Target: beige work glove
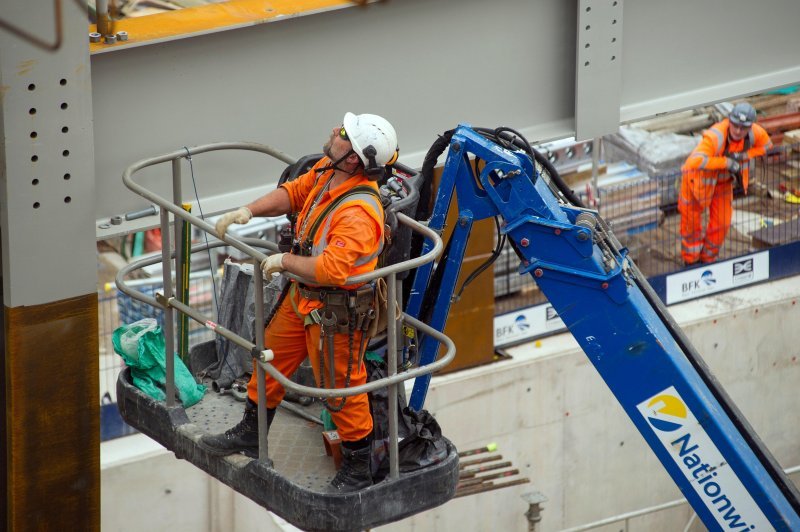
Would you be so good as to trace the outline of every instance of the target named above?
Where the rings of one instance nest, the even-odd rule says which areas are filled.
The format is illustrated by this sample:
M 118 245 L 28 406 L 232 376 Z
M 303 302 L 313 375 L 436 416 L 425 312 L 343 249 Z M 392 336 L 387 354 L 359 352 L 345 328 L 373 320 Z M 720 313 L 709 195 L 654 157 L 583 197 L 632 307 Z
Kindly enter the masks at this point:
M 277 274 L 285 270 L 282 261 L 285 253 L 278 253 L 269 256 L 261 262 L 261 269 L 266 279 L 270 279 L 273 274 Z
M 216 223 L 215 230 L 216 228 L 217 235 L 220 239 L 224 236 L 228 228 L 232 223 L 241 224 L 247 224 L 252 218 L 252 212 L 246 207 L 242 207 L 224 214 Z

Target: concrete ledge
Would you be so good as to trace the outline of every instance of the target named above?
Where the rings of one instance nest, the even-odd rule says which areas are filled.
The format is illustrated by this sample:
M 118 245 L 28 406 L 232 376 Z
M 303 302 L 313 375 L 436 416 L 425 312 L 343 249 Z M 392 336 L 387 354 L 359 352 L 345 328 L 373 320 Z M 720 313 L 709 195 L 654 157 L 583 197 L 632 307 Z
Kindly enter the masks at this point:
M 532 480 L 528 488 L 511 488 L 481 495 L 480 513 L 461 498 L 389 529 L 487 529 L 520 530 L 528 526 L 524 514 L 527 508 L 520 495 L 533 489 L 548 497 L 538 529 L 544 531 L 559 530 L 679 499 L 679 491 L 569 332 L 507 349 L 512 358 L 432 379 L 426 408 L 436 415 L 444 433 L 462 449 L 496 442 L 502 455 L 520 465 L 520 472 Z M 800 419 L 796 412 L 796 390 L 800 377 L 800 327 L 792 325 L 800 322 L 800 278 L 789 278 L 670 306 L 669 311 L 782 468 L 800 464 Z M 659 531 L 682 530 L 694 512 L 686 505 L 635 519 L 629 524 L 631 529 Z

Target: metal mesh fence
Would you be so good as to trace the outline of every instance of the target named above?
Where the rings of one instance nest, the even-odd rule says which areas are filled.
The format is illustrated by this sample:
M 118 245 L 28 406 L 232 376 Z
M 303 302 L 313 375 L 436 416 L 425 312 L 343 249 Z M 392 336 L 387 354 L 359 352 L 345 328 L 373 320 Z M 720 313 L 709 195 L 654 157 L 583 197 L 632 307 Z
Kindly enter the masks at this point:
M 673 273 L 685 268 L 681 250 L 681 216 L 677 209 L 681 177 L 680 169 L 672 172 L 652 177 L 640 174 L 631 180 L 599 186 L 597 193 L 583 191 L 578 194 L 587 206 L 594 206 L 608 223 L 621 243 L 629 249 L 630 255 L 647 278 Z M 750 184 L 746 196 L 740 186 L 734 186 L 730 229 L 725 237 L 716 260 L 724 260 L 794 242 L 800 241 L 800 144 L 776 148 L 771 155 L 750 162 Z M 508 245 L 494 266 L 495 314 L 499 315 L 545 302 L 546 298 L 537 288 L 531 276 L 518 274 L 519 259 Z M 707 208 L 702 217 L 703 228 L 708 226 L 709 212 Z
M 680 216 L 677 207 L 681 177 L 680 170 L 652 177 L 636 172 L 623 172 L 620 180 L 600 184 L 597 191 L 587 189 L 578 194 L 587 206 L 596 207 L 644 274 L 650 278 L 679 271 L 685 268 L 681 252 Z M 785 244 L 800 241 L 800 145 L 781 146 L 774 155 L 751 162 L 750 187 L 746 196 L 740 188 L 734 188 L 732 205 L 731 226 L 721 247 L 718 259 L 723 260 Z M 123 435 L 132 430 L 122 422 L 116 409 L 116 380 L 123 367 L 122 359 L 113 352 L 111 337 L 116 327 L 146 317 L 153 317 L 162 322 L 161 311 L 134 300 L 119 292 L 112 284 L 99 293 L 100 395 L 103 408 L 103 440 Z M 508 244 L 494 265 L 495 314 L 500 315 L 547 302 L 531 276 L 518 274 L 519 259 Z M 210 316 L 216 316 L 213 278 L 207 273 L 192 273 L 190 281 L 190 304 Z M 248 228 L 248 235 L 276 242 L 285 220 L 268 220 Z M 213 332 L 190 320 L 189 333 L 190 345 L 213 339 Z M 138 289 L 150 295 L 163 289 L 160 278 L 130 282 Z M 236 259 L 246 259 L 231 248 L 226 250 Z M 707 211 L 702 223 L 709 223 Z
M 119 326 L 132 323 L 144 318 L 155 318 L 163 328 L 163 311 L 131 298 L 116 289 L 114 283 L 108 283 L 98 293 L 100 372 L 101 440 L 109 440 L 135 431 L 123 422 L 118 411 L 116 401 L 116 381 L 124 365 L 121 357 L 114 353 L 112 342 L 113 333 Z M 225 247 L 206 252 L 195 253 L 192 258 L 193 271 L 189 281 L 189 304 L 207 316 L 217 319 L 217 304 L 214 294 L 219 292 L 219 272 L 215 269 L 222 257 L 229 256 L 236 260 L 245 260 L 249 258 L 232 247 Z M 239 237 L 255 237 L 274 242 L 278 242 L 281 229 L 289 223 L 283 217 L 275 219 L 267 219 L 241 227 L 232 227 L 231 231 Z M 128 281 L 128 285 L 153 298 L 157 292 L 163 292 L 160 268 L 152 273 L 153 278 Z M 188 323 L 188 338 L 190 347 L 213 339 L 215 333 L 189 318 Z M 202 238 L 201 233 L 195 233 L 196 240 Z M 211 264 L 215 265 L 212 277 Z
M 144 318 L 155 318 L 163 327 L 163 311 L 132 299 L 115 288 L 114 284 L 108 284 L 98 293 L 100 374 L 101 424 L 101 439 L 106 440 L 132 433 L 132 429 L 121 420 L 116 405 L 116 380 L 125 366 L 121 357 L 114 352 L 112 342 L 112 334 L 119 326 L 132 323 Z M 214 286 L 218 284 L 218 279 L 213 279 L 210 272 L 192 274 L 189 284 L 190 288 L 189 296 L 191 305 L 210 317 L 216 315 L 216 304 L 214 300 Z M 152 296 L 163 291 L 162 279 L 142 279 L 128 282 L 135 289 Z M 209 340 L 214 336 L 213 332 L 193 320 L 189 320 L 189 340 L 191 345 Z

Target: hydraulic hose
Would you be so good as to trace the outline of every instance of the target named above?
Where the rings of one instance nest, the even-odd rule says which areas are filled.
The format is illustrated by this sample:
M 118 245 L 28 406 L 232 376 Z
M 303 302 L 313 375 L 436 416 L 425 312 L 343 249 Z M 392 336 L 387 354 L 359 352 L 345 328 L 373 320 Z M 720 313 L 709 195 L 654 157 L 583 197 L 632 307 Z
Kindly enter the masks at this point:
M 575 205 L 580 205 L 581 203 L 579 199 L 567 184 L 563 181 L 558 172 L 548 158 L 533 148 L 523 135 L 511 128 L 502 126 L 495 129 L 485 128 L 475 128 L 476 131 L 483 135 L 499 141 L 499 143 L 510 143 L 515 147 L 524 151 L 536 162 L 544 168 L 552 183 L 554 183 L 558 191 L 571 203 Z

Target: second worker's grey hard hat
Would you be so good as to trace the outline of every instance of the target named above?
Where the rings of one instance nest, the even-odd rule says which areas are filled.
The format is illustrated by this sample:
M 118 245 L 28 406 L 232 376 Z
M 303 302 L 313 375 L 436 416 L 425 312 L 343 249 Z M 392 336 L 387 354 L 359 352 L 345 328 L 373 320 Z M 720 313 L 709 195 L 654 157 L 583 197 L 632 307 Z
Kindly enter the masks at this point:
M 756 111 L 750 103 L 742 102 L 744 103 L 739 103 L 734 106 L 729 115 L 730 122 L 739 126 L 750 127 L 756 119 Z

